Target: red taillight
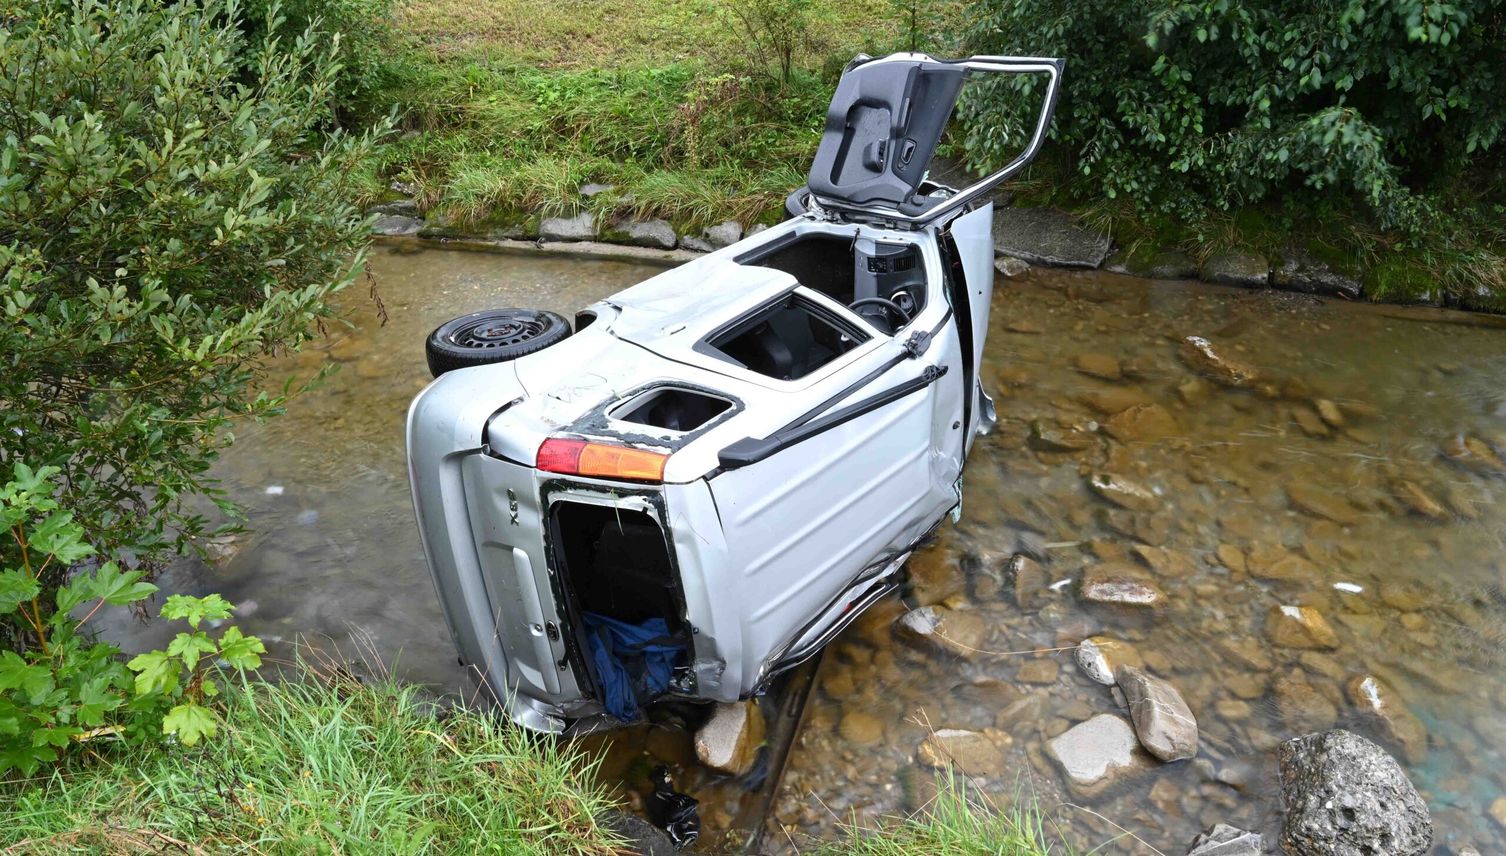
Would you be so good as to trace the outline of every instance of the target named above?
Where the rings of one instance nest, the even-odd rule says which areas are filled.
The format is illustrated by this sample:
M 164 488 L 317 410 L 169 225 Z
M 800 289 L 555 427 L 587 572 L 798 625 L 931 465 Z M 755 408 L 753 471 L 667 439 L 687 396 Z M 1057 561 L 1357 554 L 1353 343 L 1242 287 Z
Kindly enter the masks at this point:
M 571 439 L 549 438 L 542 443 L 537 454 L 537 468 L 543 471 L 566 474 L 662 483 L 667 454 Z

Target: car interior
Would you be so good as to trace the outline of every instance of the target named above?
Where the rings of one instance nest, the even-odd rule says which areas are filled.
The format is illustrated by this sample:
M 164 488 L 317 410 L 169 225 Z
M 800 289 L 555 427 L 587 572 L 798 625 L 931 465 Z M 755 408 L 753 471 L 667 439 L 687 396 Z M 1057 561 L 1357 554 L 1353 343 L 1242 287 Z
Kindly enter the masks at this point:
M 771 268 L 790 274 L 802 285 L 844 304 L 882 333 L 894 336 L 924 307 L 926 296 L 924 267 L 919 245 L 816 233 L 796 236 L 755 250 L 737 259 L 740 264 Z M 870 338 L 866 333 L 819 306 L 789 294 L 708 338 L 697 349 L 775 379 L 794 380 L 803 377 Z

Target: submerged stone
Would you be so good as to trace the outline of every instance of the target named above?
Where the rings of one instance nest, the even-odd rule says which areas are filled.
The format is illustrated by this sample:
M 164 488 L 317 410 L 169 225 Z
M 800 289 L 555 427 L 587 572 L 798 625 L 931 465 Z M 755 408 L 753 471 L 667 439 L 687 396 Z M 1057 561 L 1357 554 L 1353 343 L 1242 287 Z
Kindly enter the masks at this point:
M 1088 478 L 1089 486 L 1101 497 L 1124 508 L 1135 511 L 1147 511 L 1157 509 L 1162 503 L 1161 499 L 1148 487 L 1125 478 L 1108 473 L 1095 473 Z
M 1031 425 L 1030 433 L 1026 441 L 1028 446 L 1037 451 L 1065 453 L 1083 451 L 1093 446 L 1095 442 L 1093 435 L 1070 428 L 1058 428 L 1046 425 L 1037 419 Z
M 969 658 L 980 653 L 987 631 L 984 619 L 975 612 L 954 610 L 936 606 L 929 606 L 904 613 L 895 624 L 896 636 L 915 645 Z
M 1172 414 L 1159 404 L 1143 404 L 1126 409 L 1108 418 L 1103 427 L 1105 432 L 1115 439 L 1122 442 L 1151 441 L 1181 435 L 1181 429 Z
M 1325 519 L 1344 526 L 1353 525 L 1361 519 L 1359 512 L 1345 499 L 1303 483 L 1291 483 L 1286 486 L 1286 492 L 1293 507 L 1309 515 Z
M 1338 647 L 1339 641 L 1335 631 L 1323 616 L 1315 608 L 1304 606 L 1278 605 L 1270 608 L 1266 623 L 1266 633 L 1272 644 L 1283 647 L 1310 649 L 1330 649 Z
M 1228 357 L 1207 339 L 1197 336 L 1188 336 L 1183 339 L 1178 351 L 1179 358 L 1192 370 L 1209 379 L 1226 386 L 1241 388 L 1252 386 L 1260 377 L 1260 373 L 1254 367 L 1234 358 Z
M 1153 608 L 1160 605 L 1166 597 L 1149 576 L 1137 566 L 1123 562 L 1112 562 L 1089 567 L 1084 571 L 1079 588 L 1080 597 L 1087 602 L 1109 605 Z
M 1409 510 L 1431 520 L 1446 520 L 1449 516 L 1449 512 L 1440 502 L 1413 481 L 1403 479 L 1393 483 L 1392 490 L 1397 499 Z
M 1411 764 L 1420 764 L 1426 759 L 1428 744 L 1427 731 L 1421 720 L 1408 709 L 1390 686 L 1373 675 L 1365 675 L 1352 678 L 1347 687 L 1350 703 L 1375 721 L 1386 738 L 1400 747 L 1404 758 Z
M 1108 354 L 1098 353 L 1086 353 L 1077 355 L 1074 361 L 1074 367 L 1080 372 L 1087 375 L 1105 380 L 1120 380 L 1123 376 L 1123 369 L 1118 358 Z
M 1007 767 L 1005 753 L 1012 740 L 1007 734 L 990 728 L 982 732 L 947 728 L 935 731 L 926 737 L 917 749 L 917 758 L 925 765 L 938 768 L 954 767 L 968 774 L 978 776 L 1001 776 Z

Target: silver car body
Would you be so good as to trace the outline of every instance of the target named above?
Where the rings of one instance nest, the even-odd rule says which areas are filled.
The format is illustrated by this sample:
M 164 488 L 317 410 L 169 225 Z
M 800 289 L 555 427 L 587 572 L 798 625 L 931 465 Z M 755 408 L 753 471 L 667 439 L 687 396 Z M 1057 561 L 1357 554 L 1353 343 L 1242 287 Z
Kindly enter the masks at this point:
M 443 374 L 413 401 L 407 427 L 410 475 L 421 538 L 443 610 L 460 654 L 515 722 L 544 732 L 608 723 L 578 617 L 597 589 L 630 577 L 647 580 L 653 595 L 631 609 L 658 609 L 685 645 L 666 696 L 729 702 L 759 693 L 774 675 L 809 656 L 871 603 L 893 588 L 904 559 L 962 500 L 962 468 L 974 437 L 992 425 L 992 406 L 978 381 L 993 282 L 992 206 L 982 196 L 1034 156 L 1050 119 L 1061 65 L 1060 61 L 987 57 L 946 64 L 918 54 L 902 54 L 851 66 L 843 85 L 860 70 L 898 62 L 922 75 L 934 68 L 1043 74 L 1047 79 L 1045 107 L 1028 149 L 1015 164 L 963 191 L 918 185 L 916 205 L 828 197 L 813 180 L 797 217 L 620 292 L 578 313 L 576 334 L 533 355 Z M 662 454 L 662 478 L 629 480 L 544 471 L 538 467 L 540 446 L 553 437 Z M 832 270 L 844 284 L 851 268 L 854 294 L 903 280 L 890 297 L 914 307 L 908 318 L 855 311 L 817 272 Z M 806 352 L 798 372 L 775 327 Z M 836 100 L 827 133 L 841 135 L 843 121 Z M 664 553 L 640 563 L 621 551 Z M 670 402 L 695 411 L 662 418 Z M 586 556 L 610 566 L 583 571 Z M 887 153 L 882 143 L 872 150 L 880 168 Z

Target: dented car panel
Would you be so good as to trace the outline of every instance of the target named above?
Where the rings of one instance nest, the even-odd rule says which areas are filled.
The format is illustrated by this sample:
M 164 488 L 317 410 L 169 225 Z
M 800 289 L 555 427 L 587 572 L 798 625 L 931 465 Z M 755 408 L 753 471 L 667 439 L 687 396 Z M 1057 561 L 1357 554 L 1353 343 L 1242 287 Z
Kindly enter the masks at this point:
M 923 95 L 954 99 L 961 76 L 987 68 L 1050 73 L 1046 104 L 1032 149 L 1048 123 L 1061 64 L 1054 60 L 982 58 L 954 64 L 907 53 L 852 66 L 838 90 L 803 212 L 784 223 L 652 278 L 581 311 L 574 334 L 538 352 L 443 373 L 413 401 L 408 420 L 409 471 L 423 546 L 458 654 L 514 721 L 539 731 L 594 727 L 634 717 L 639 705 L 664 697 L 727 702 L 759 693 L 776 674 L 806 658 L 894 586 L 903 561 L 961 503 L 963 467 L 974 437 L 993 426 L 993 408 L 978 380 L 993 284 L 992 205 L 977 202 L 980 184 L 959 192 L 927 183 L 924 168 L 952 103 L 910 103 Z

